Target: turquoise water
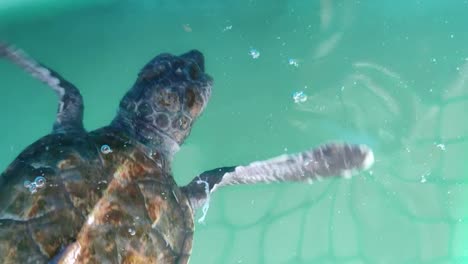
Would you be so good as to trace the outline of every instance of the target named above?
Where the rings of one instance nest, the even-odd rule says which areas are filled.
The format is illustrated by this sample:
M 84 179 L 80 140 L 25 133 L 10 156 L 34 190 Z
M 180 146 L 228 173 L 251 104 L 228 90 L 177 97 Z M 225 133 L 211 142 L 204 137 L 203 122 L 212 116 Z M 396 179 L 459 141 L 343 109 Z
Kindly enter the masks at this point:
M 216 1 L 173 0 L 169 1 L 82 1 L 79 5 L 62 1 L 21 1 L 0 2 L 0 38 L 19 46 L 35 57 L 58 71 L 80 88 L 85 100 L 85 126 L 91 130 L 107 124 L 113 117 L 120 99 L 133 82 L 140 67 L 156 54 L 163 52 L 182 53 L 195 47 L 205 53 L 207 71 L 216 80 L 210 104 L 195 126 L 191 135 L 176 157 L 174 171 L 178 184 L 185 184 L 202 171 L 225 165 L 240 164 L 281 154 L 297 152 L 333 139 L 364 143 L 373 147 L 376 157 L 374 168 L 349 180 L 323 181 L 312 185 L 288 184 L 229 187 L 214 194 L 205 224 L 197 224 L 191 263 L 468 263 L 468 165 L 468 125 L 465 115 L 468 110 L 468 42 L 467 23 L 468 1 L 375 1 L 371 0 L 353 1 L 323 0 L 310 1 L 238 0 Z M 0 168 L 4 169 L 23 148 L 51 130 L 57 105 L 54 93 L 12 65 L 0 61 L 0 118 L 2 122 L 0 133 Z M 302 90 L 307 97 L 305 102 L 295 104 L 292 94 Z M 261 55 L 255 59 L 249 53 L 253 49 Z

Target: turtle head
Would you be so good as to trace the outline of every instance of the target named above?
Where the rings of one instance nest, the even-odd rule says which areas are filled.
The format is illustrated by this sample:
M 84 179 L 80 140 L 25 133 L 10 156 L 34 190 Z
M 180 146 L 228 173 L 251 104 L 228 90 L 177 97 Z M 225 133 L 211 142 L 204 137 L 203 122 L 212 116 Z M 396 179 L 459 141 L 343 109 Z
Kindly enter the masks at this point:
M 127 93 L 121 101 L 118 113 L 112 124 L 122 126 L 144 143 L 151 143 L 162 144 L 171 142 L 180 145 L 188 135 L 194 122 L 204 109 L 211 94 L 212 78 L 204 72 L 204 58 L 202 53 L 195 49 L 179 56 L 168 54 L 160 54 L 147 63 L 140 72 L 134 85 Z M 156 140 L 165 142 L 152 142 Z

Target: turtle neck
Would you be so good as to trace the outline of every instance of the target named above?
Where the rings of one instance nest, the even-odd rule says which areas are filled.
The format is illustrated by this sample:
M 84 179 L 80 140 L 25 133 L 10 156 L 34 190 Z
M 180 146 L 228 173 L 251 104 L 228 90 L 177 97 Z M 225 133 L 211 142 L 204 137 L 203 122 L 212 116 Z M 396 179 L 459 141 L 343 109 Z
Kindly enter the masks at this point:
M 129 138 L 134 140 L 141 144 L 141 145 L 148 156 L 152 156 L 153 153 L 158 152 L 164 155 L 169 162 L 172 161 L 174 155 L 180 148 L 179 143 L 168 135 L 151 125 L 146 124 L 138 122 L 132 122 L 129 120 L 121 117 L 113 120 L 111 124 L 107 127 L 111 129 L 116 130 L 120 133 L 124 133 L 128 135 Z

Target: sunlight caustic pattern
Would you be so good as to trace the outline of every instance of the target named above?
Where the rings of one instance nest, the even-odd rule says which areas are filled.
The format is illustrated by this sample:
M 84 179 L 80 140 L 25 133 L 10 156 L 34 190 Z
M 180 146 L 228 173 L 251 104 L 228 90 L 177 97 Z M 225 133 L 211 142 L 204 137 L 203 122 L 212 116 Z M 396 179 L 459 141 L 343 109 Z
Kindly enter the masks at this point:
M 468 230 L 468 209 L 466 204 L 468 189 L 468 169 L 463 158 L 468 155 L 467 125 L 460 122 L 457 114 L 468 108 L 468 97 L 466 80 L 468 76 L 467 65 L 455 76 L 453 84 L 449 84 L 436 104 L 423 102 L 413 91 L 411 86 L 395 72 L 377 63 L 360 61 L 353 64 L 353 71 L 343 82 L 343 86 L 317 95 L 305 103 L 296 105 L 297 110 L 312 113 L 323 114 L 335 121 L 349 124 L 347 130 L 362 134 L 374 131 L 367 139 L 376 152 L 376 163 L 372 171 L 355 177 L 349 181 L 320 182 L 303 189 L 292 189 L 282 186 L 260 200 L 252 200 L 249 194 L 246 198 L 238 197 L 234 190 L 219 202 L 223 208 L 221 217 L 206 227 L 231 243 L 221 246 L 224 250 L 214 255 L 212 263 L 219 261 L 226 263 L 464 263 L 468 255 L 465 235 Z M 229 253 L 240 244 L 253 250 L 240 256 L 234 256 Z M 237 204 L 253 204 L 242 209 L 249 218 L 229 212 Z M 285 240 L 271 239 L 279 236 Z M 411 102 L 401 103 L 403 99 Z M 263 208 L 260 212 L 253 209 Z M 261 203 L 257 208 L 254 203 Z
M 462 66 L 452 82 L 439 97 L 440 101 L 434 104 L 423 102 L 399 74 L 381 65 L 370 62 L 356 62 L 350 75 L 345 79 L 342 88 L 314 96 L 307 104 L 298 105 L 298 110 L 324 114 L 338 120 L 345 116 L 350 130 L 365 134 L 367 130 L 376 132 L 368 139 L 376 151 L 376 163 L 369 175 L 354 178 L 350 183 L 338 183 L 332 194 L 332 204 L 327 234 L 330 240 L 323 261 L 346 263 L 452 263 L 466 259 L 468 252 L 464 235 L 468 230 L 468 209 L 466 204 L 468 189 L 468 167 L 464 158 L 468 155 L 468 125 L 459 118 L 464 109 L 468 109 L 468 63 Z M 334 98 L 334 104 L 323 106 L 324 98 Z

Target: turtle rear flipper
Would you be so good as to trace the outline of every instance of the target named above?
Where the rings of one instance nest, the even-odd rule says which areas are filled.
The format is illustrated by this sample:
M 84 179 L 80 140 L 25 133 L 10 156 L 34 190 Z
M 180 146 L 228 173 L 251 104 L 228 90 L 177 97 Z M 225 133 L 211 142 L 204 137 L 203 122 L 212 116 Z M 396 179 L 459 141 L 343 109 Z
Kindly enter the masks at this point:
M 83 122 L 83 102 L 82 97 L 78 89 L 72 84 L 66 80 L 55 71 L 29 57 L 22 51 L 14 47 L 0 41 L 0 58 L 4 57 L 20 67 L 34 77 L 46 84 L 56 92 L 59 98 L 59 105 L 55 122 L 53 126 L 53 133 L 84 131 Z
M 370 168 L 374 161 L 374 156 L 372 151 L 368 146 L 340 143 L 332 143 L 323 145 L 311 150 L 289 155 L 284 155 L 267 160 L 254 162 L 246 166 L 242 166 L 224 167 L 204 172 L 200 175 L 196 177 L 186 186 L 181 189 L 186 193 L 194 210 L 198 209 L 204 204 L 210 193 L 214 192 L 217 188 L 230 185 L 281 182 L 309 182 L 335 176 L 340 176 L 348 178 L 354 174 L 366 169 Z

